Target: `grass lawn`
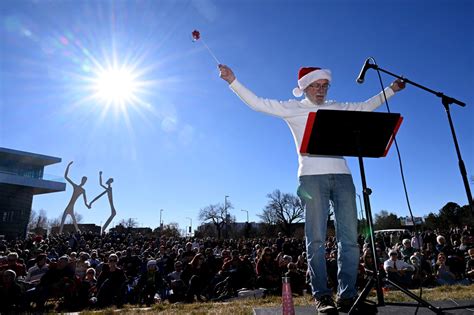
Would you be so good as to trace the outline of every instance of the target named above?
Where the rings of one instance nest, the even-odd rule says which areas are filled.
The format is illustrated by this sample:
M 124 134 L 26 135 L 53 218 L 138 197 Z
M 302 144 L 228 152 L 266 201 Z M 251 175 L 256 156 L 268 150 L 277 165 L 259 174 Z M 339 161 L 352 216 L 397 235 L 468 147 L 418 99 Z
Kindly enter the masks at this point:
M 252 314 L 255 307 L 279 307 L 281 304 L 281 297 L 277 296 L 271 296 L 260 299 L 248 299 L 229 302 L 211 303 L 210 302 L 186 304 L 171 304 L 167 303 L 156 305 L 147 309 L 138 309 L 131 306 L 126 306 L 118 312 L 121 314 L 182 314 L 195 314 L 193 315 L 208 314 L 245 315 Z M 427 301 L 449 300 L 452 299 L 456 301 L 467 300 L 472 300 L 474 303 L 474 284 L 469 286 L 444 286 L 431 289 L 423 289 L 423 293 L 422 297 Z M 389 291 L 384 294 L 384 298 L 386 302 L 415 302 L 410 298 L 398 291 Z M 309 305 L 313 305 L 313 301 L 309 295 L 294 298 L 294 304 L 300 306 Z M 117 310 L 110 308 L 105 310 L 90 312 L 82 312 L 81 315 L 88 314 L 100 315 L 111 314 L 117 314 Z M 417 295 L 419 295 L 419 290 L 411 290 Z M 375 293 L 373 292 L 370 297 L 375 299 Z

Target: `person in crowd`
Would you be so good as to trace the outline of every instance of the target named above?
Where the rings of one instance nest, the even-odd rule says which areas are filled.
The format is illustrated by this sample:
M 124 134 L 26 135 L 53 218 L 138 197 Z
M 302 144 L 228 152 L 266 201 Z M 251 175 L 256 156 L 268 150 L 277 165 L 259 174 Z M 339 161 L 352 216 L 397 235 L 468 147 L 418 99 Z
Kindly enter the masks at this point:
M 265 288 L 271 291 L 277 291 L 281 289 L 281 276 L 279 272 L 278 266 L 273 257 L 271 248 L 266 246 L 263 250 L 261 255 L 257 262 L 256 267 L 257 283 L 257 287 L 261 288 Z
M 49 251 L 48 255 L 48 259 L 51 261 L 52 259 L 52 261 L 56 261 L 59 257 L 59 256 L 55 248 L 53 248 Z
M 69 263 L 71 268 L 75 273 L 76 269 L 76 264 L 78 260 L 77 255 L 78 254 L 74 251 L 73 251 L 69 253 Z
M 60 297 L 64 297 L 64 305 L 67 306 L 72 305 L 73 299 L 77 291 L 77 280 L 67 255 L 62 255 L 55 264 L 50 264 L 48 269 L 44 275 L 41 278 L 39 283 L 30 294 L 32 295 L 32 300 L 35 302 L 37 310 L 42 310 L 47 299 L 54 297 L 56 298 Z
M 410 262 L 415 268 L 413 276 L 413 280 L 416 286 L 434 287 L 436 284 L 435 278 L 433 274 L 433 269 L 429 261 L 424 257 L 422 253 L 417 251 L 410 258 Z
M 383 269 L 383 265 L 386 260 L 390 258 L 388 254 L 389 251 L 384 250 L 384 248 L 382 247 L 377 246 L 376 249 L 377 257 L 378 261 L 378 265 L 379 269 Z
M 78 304 L 84 306 L 88 305 L 92 306 L 96 300 L 95 293 L 96 283 L 97 285 L 96 270 L 90 266 L 86 271 L 84 276 L 81 280 L 81 282 L 78 293 Z
M 299 254 L 296 262 L 297 268 L 300 272 L 306 273 L 306 272 L 308 268 L 306 254 L 307 253 L 303 251 L 300 256 Z
M 289 262 L 287 268 L 288 271 L 284 274 L 285 277 L 289 277 L 290 279 L 290 283 L 291 289 L 293 294 L 296 294 L 301 296 L 305 293 L 304 292 L 306 286 L 305 279 L 305 275 L 301 273 L 298 271 L 296 263 L 292 262 Z
M 90 257 L 88 253 L 84 252 L 80 252 L 79 257 L 80 258 L 76 260 L 75 268 L 75 272 L 76 276 L 80 279 L 82 279 L 85 277 L 87 269 L 90 267 L 89 258 Z
M 196 253 L 193 249 L 192 246 L 193 246 L 191 242 L 187 242 L 184 249 L 183 253 L 181 255 L 181 260 L 185 266 L 188 263 L 195 257 Z
M 401 259 L 406 262 L 408 263 L 410 258 L 415 252 L 415 248 L 412 247 L 410 239 L 407 238 L 402 240 L 402 246 L 400 249 Z
M 16 313 L 22 311 L 24 306 L 23 297 L 22 287 L 18 284 L 16 274 L 14 270 L 8 269 L 3 272 L 3 275 L 1 276 L 0 289 L 0 313 L 3 314 L 12 313 Z
M 117 266 L 118 260 L 118 256 L 115 254 L 110 254 L 108 258 L 108 263 L 103 265 L 102 270 L 97 280 L 97 306 L 102 307 L 109 306 L 113 304 L 118 307 L 122 306 L 124 302 L 125 290 L 125 286 L 127 278 L 123 270 Z
M 127 277 L 132 279 L 138 276 L 140 271 L 141 262 L 139 257 L 134 253 L 134 251 L 133 247 L 129 246 L 126 251 L 126 255 L 120 258 L 118 265 L 125 273 Z
M 451 246 L 447 243 L 445 236 L 441 235 L 438 235 L 436 238 L 435 252 L 437 256 L 440 253 L 444 253 L 444 254 L 449 256 L 451 254 L 452 250 Z
M 7 256 L 7 262 L 0 265 L 0 273 L 6 270 L 13 270 L 15 273 L 16 277 L 25 277 L 27 274 L 26 267 L 23 263 L 19 261 L 19 254 L 16 252 L 9 252 Z
M 337 262 L 337 250 L 330 247 L 331 248 L 327 248 L 326 253 L 327 256 L 326 261 L 326 267 L 328 279 L 328 286 L 334 290 L 332 291 L 337 293 L 337 269 L 338 271 Z
M 456 283 L 456 278 L 455 274 L 451 272 L 449 266 L 446 265 L 446 262 L 447 258 L 445 253 L 444 252 L 440 252 L 437 256 L 437 260 L 435 266 L 436 276 L 436 280 L 439 285 L 451 285 Z
M 97 270 L 98 264 L 99 266 L 101 262 L 98 256 L 97 250 L 92 250 L 90 256 L 89 261 L 88 259 L 89 265 L 90 267 L 96 269 L 97 272 Z
M 166 279 L 170 286 L 170 290 L 169 301 L 172 303 L 184 301 L 186 292 L 186 286 L 184 282 L 181 278 L 181 276 L 183 269 L 183 263 L 179 260 L 174 263 L 174 271 L 173 271 L 167 275 Z
M 163 277 L 165 276 L 173 270 L 173 262 L 171 258 L 167 252 L 165 245 L 160 245 L 158 255 L 156 256 L 157 266 L 158 269 L 160 273 Z
M 277 236 L 278 236 L 276 240 L 277 252 L 282 252 L 283 242 L 284 244 L 285 239 L 283 237 L 283 233 L 279 232 L 278 231 Z
M 221 268 L 220 273 L 221 279 L 226 279 L 224 278 L 230 277 L 232 288 L 236 291 L 244 287 L 252 286 L 253 274 L 251 263 L 249 267 L 248 261 L 241 258 L 238 250 L 232 250 L 230 257 L 226 258 Z
M 153 259 L 147 261 L 147 268 L 146 272 L 142 273 L 138 281 L 136 289 L 138 291 L 139 301 L 139 305 L 144 304 L 148 306 L 160 302 L 166 298 L 166 292 L 168 285 L 163 278 L 157 267 L 157 261 Z
M 466 262 L 466 266 L 465 270 L 466 278 L 472 283 L 474 283 L 474 248 L 470 248 L 468 251 L 468 254 L 469 256 Z
M 433 243 L 426 243 L 426 246 L 423 251 L 423 255 L 427 261 L 429 261 L 432 267 L 436 263 L 437 257 Z
M 251 289 L 256 287 L 256 269 L 254 264 L 251 260 L 251 256 L 249 255 L 243 255 L 241 258 L 242 263 L 241 274 L 242 278 L 238 289 L 247 288 L 247 289 Z
M 421 251 L 423 247 L 423 239 L 419 232 L 413 232 L 413 235 L 411 239 L 411 245 L 415 250 L 416 251 Z
M 357 287 L 362 289 L 363 288 L 364 288 L 370 276 L 374 275 L 375 266 L 372 251 L 370 248 L 366 248 L 363 252 L 361 258 L 359 268 L 357 283 Z
M 277 255 L 276 259 L 277 265 L 278 263 L 279 273 L 283 276 L 288 270 L 288 265 L 291 261 L 292 263 L 292 257 L 289 255 L 284 254 L 283 251 Z
M 49 268 L 49 264 L 47 264 L 47 257 L 45 253 L 41 253 L 36 256 L 35 261 L 35 265 L 28 269 L 27 276 L 25 277 L 25 281 L 33 286 L 36 286 L 40 281 L 43 276 L 47 271 Z
M 195 297 L 199 302 L 203 302 L 203 296 L 205 288 L 207 283 L 205 282 L 206 278 L 208 281 L 208 269 L 204 264 L 205 258 L 203 254 L 197 253 L 191 261 L 184 265 L 184 269 L 181 275 L 181 278 L 187 287 L 186 298 L 186 302 L 191 303 L 193 302 Z
M 461 244 L 460 244 L 458 249 L 463 252 L 467 252 L 470 248 L 471 244 L 469 244 L 471 237 L 467 235 L 463 235 L 461 238 Z M 474 245 L 473 243 L 472 245 Z
M 388 277 L 388 279 L 404 287 L 407 287 L 411 285 L 411 281 L 413 273 L 415 269 L 414 266 L 403 261 L 398 259 L 398 252 L 392 249 L 389 253 L 390 258 L 384 262 L 384 269 Z
M 453 285 L 455 284 L 468 285 L 470 280 L 457 277 L 456 274 L 451 271 L 450 267 L 446 264 L 447 258 L 445 253 L 441 252 L 437 255 L 437 260 L 435 266 L 435 274 L 436 280 L 439 285 Z

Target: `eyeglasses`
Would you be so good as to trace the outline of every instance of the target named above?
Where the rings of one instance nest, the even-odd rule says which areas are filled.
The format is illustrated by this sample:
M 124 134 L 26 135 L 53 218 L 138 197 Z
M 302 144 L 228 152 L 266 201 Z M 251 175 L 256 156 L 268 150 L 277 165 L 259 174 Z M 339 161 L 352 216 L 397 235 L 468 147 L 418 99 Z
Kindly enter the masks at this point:
M 313 83 L 308 86 L 308 88 L 313 88 L 317 90 L 322 90 L 326 91 L 330 88 L 330 84 L 322 84 L 322 85 L 317 83 Z

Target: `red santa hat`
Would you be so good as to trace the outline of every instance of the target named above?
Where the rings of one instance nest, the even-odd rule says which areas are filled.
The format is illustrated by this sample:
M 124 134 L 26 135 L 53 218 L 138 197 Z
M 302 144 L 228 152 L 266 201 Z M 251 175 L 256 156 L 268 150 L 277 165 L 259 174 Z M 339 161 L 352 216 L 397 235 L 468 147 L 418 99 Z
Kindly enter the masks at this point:
M 327 69 L 323 69 L 316 67 L 301 67 L 298 73 L 298 87 L 293 89 L 293 95 L 296 97 L 301 97 L 305 89 L 312 83 L 317 80 L 322 79 L 326 79 L 331 82 L 331 71 Z

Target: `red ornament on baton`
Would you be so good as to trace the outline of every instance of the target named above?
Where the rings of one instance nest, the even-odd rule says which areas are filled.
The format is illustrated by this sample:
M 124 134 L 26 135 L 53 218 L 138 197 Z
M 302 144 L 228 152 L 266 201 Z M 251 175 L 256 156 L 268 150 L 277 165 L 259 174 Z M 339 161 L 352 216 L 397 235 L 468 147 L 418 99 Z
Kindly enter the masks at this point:
M 198 30 L 194 30 L 192 33 L 193 41 L 196 41 L 200 39 L 200 32 Z
M 220 63 L 214 54 L 204 41 L 205 40 L 201 39 L 201 35 L 199 31 L 195 29 L 196 30 L 193 30 L 191 34 L 192 34 L 193 42 L 200 40 L 201 43 L 206 47 L 208 51 L 217 63 L 217 64 L 221 64 Z

